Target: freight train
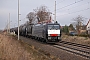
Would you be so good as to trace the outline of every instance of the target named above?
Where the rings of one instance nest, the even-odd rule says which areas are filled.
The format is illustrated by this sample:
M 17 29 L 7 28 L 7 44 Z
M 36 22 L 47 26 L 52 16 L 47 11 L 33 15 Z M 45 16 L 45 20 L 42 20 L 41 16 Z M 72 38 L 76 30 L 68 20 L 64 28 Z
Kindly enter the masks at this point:
M 60 41 L 61 39 L 61 33 L 60 24 L 56 23 L 48 23 L 46 24 L 31 24 L 23 25 L 19 27 L 19 34 L 26 37 L 30 37 L 34 39 L 40 40 L 44 42 L 51 43 L 55 43 Z M 16 34 L 18 34 L 18 27 L 17 27 L 10 30 L 15 31 Z

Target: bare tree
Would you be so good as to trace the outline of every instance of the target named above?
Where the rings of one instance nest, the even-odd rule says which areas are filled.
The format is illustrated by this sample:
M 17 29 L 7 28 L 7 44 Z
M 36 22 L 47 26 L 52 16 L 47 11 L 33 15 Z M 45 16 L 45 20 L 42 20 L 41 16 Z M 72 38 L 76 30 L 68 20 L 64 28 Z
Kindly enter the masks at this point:
M 50 20 L 50 13 L 46 6 L 42 6 L 39 8 L 35 9 L 35 11 L 37 15 L 39 21 L 37 22 L 41 22 L 46 20 Z
M 72 20 L 76 21 L 75 22 L 76 29 L 78 33 L 79 34 L 80 34 L 80 30 L 82 25 L 83 25 L 84 18 L 83 17 L 79 15 L 80 16 L 78 16 Z
M 27 14 L 27 18 L 29 19 L 29 23 L 35 23 L 44 21 L 49 20 L 51 20 L 51 15 L 50 14 L 52 13 L 50 13 L 48 8 L 46 6 L 42 6 L 36 9 L 34 9 L 34 12 L 29 12 L 31 13 Z
M 29 19 L 29 23 L 33 23 L 31 22 L 33 21 L 35 17 L 35 13 L 33 12 L 29 12 L 31 13 L 27 14 L 27 18 Z

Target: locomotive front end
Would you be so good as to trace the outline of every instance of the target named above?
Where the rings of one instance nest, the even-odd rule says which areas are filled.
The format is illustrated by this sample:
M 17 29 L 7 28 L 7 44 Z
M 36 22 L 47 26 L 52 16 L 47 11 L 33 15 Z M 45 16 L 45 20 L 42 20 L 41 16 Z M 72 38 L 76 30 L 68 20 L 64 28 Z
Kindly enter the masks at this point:
M 47 34 L 48 33 L 47 35 L 49 36 L 47 36 L 48 42 L 59 42 L 61 39 L 61 34 L 60 25 L 58 24 L 48 24 Z

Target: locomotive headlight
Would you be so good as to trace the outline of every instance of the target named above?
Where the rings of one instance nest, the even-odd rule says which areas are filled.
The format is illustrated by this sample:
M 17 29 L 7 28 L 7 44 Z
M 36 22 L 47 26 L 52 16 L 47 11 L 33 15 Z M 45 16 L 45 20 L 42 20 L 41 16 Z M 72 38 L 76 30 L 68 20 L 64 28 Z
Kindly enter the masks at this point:
M 57 38 L 60 39 L 60 37 Z
M 51 37 L 48 37 L 48 39 L 51 39 Z
M 50 36 L 50 34 L 47 35 Z

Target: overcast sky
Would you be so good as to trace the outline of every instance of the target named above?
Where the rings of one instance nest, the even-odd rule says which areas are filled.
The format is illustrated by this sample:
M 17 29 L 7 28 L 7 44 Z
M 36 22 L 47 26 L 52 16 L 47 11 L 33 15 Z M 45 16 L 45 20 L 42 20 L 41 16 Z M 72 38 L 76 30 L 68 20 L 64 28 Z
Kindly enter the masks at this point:
M 69 25 L 69 24 L 74 22 L 73 19 L 74 18 L 75 18 L 79 15 L 85 18 L 84 24 L 85 22 L 85 25 L 90 18 L 90 0 L 56 0 L 56 19 L 60 24 L 61 25 Z M 4 29 L 7 24 L 7 20 L 9 19 L 9 12 L 10 14 L 10 18 L 11 22 L 10 23 L 10 27 L 14 27 L 18 25 L 18 17 L 17 19 L 18 15 L 18 0 L 0 0 L 0 29 Z M 47 6 L 50 11 L 50 12 L 54 13 L 54 6 L 55 0 L 20 0 L 20 15 L 21 13 L 20 17 L 20 21 L 21 19 L 20 24 L 24 24 L 25 22 L 26 20 L 27 22 L 26 16 L 29 12 L 33 12 L 33 9 L 37 9 L 36 8 L 41 6 L 43 5 Z M 53 18 L 54 18 L 53 14 L 52 17 Z

